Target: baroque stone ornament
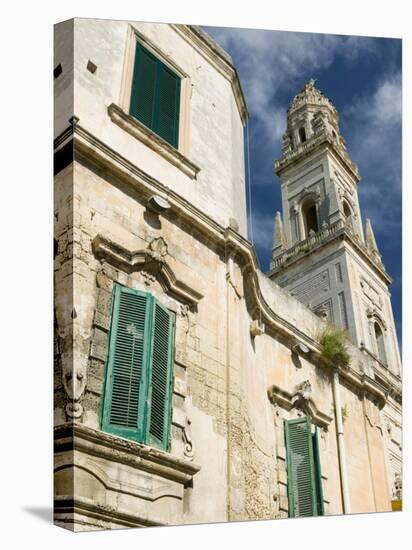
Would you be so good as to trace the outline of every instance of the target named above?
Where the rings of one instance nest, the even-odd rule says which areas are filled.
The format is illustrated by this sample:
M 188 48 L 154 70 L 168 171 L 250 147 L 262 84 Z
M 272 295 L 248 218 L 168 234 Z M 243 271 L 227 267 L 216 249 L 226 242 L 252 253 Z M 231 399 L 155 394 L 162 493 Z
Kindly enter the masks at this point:
M 160 262 L 163 262 L 165 257 L 167 256 L 168 250 L 168 246 L 166 242 L 163 237 L 157 237 L 152 240 L 149 244 L 146 250 L 147 255 L 153 260 Z
M 298 385 L 296 390 L 292 397 L 292 403 L 294 404 L 299 403 L 297 402 L 301 400 L 308 401 L 311 396 L 312 392 L 312 388 L 311 384 L 309 380 L 306 380 L 299 385 Z
M 275 408 L 280 407 L 288 411 L 295 409 L 304 413 L 311 417 L 314 422 L 320 427 L 327 431 L 329 425 L 332 420 L 332 415 L 323 412 L 318 409 L 312 397 L 312 386 L 309 380 L 305 380 L 298 385 L 292 393 L 286 391 L 275 385 L 271 386 L 268 390 L 268 395 L 269 399 Z
M 185 333 L 188 334 L 193 326 L 195 325 L 195 322 L 191 315 L 193 315 L 189 305 L 185 304 L 181 304 L 180 307 L 180 314 L 186 321 L 186 326 Z
M 399 500 L 403 499 L 402 498 L 402 478 L 400 474 L 396 472 L 393 487 L 393 498 Z
M 67 396 L 70 400 L 65 407 L 66 413 L 70 418 L 80 418 L 83 412 L 83 407 L 80 402 L 81 396 L 82 396 L 86 386 L 86 366 L 83 361 L 77 361 L 77 365 L 74 356 L 63 358 L 62 365 L 62 380 L 65 392 Z
M 250 324 L 250 333 L 252 337 L 253 339 L 254 337 L 262 335 L 265 331 L 265 325 L 257 320 L 253 320 Z
M 186 417 L 186 426 L 183 428 L 182 435 L 183 440 L 184 444 L 184 456 L 188 458 L 191 462 L 194 458 L 194 452 L 193 443 L 191 435 L 191 421 L 190 419 Z

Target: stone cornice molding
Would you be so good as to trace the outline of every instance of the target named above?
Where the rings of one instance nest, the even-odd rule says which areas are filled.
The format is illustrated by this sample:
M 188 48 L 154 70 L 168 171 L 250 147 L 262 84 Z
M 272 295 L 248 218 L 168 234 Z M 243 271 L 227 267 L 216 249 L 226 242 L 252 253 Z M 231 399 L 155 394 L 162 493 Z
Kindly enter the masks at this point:
M 200 171 L 199 167 L 166 141 L 148 128 L 138 120 L 126 113 L 117 104 L 113 103 L 108 108 L 108 113 L 112 122 L 149 147 L 175 166 L 192 179 L 196 179 L 197 175 Z
M 184 39 L 197 49 L 198 52 L 203 56 L 224 76 L 230 81 L 237 107 L 243 124 L 245 124 L 248 117 L 248 113 L 245 99 L 237 71 L 227 53 L 208 35 L 198 27 L 193 25 L 171 24 L 170 26 Z
M 55 496 L 54 501 L 54 521 L 60 523 L 69 523 L 70 525 L 78 523 L 84 523 L 81 519 L 73 518 L 74 515 L 84 516 L 91 519 L 113 523 L 126 527 L 148 527 L 165 525 L 164 521 L 153 519 L 148 519 L 145 515 L 139 516 L 132 514 L 125 510 L 104 505 L 100 505 L 85 497 L 77 496 L 74 498 L 69 498 L 65 496 Z
M 332 225 L 328 225 L 313 235 L 304 240 L 298 242 L 294 245 L 272 259 L 271 266 L 268 276 L 272 279 L 281 270 L 283 274 L 287 268 L 293 265 L 307 255 L 312 254 L 314 250 L 323 246 L 328 245 L 335 241 L 344 240 L 351 244 L 359 255 L 387 285 L 392 284 L 392 279 L 385 270 L 383 264 L 377 261 L 367 248 L 340 220 Z
M 288 411 L 294 408 L 301 410 L 307 414 L 313 419 L 314 423 L 327 430 L 329 425 L 333 419 L 330 415 L 320 411 L 311 397 L 305 395 L 301 388 L 297 387 L 293 393 L 289 393 L 278 386 L 274 385 L 268 389 L 268 396 L 271 402 L 275 405 L 277 405 Z
M 166 195 L 175 219 L 180 219 L 194 228 L 206 238 L 215 244 L 222 253 L 231 253 L 241 267 L 244 280 L 244 287 L 248 289 L 245 298 L 252 301 L 251 308 L 260 313 L 258 319 L 273 331 L 280 333 L 294 344 L 303 343 L 310 348 L 320 365 L 330 368 L 330 364 L 321 357 L 321 351 L 319 343 L 313 338 L 285 319 L 276 314 L 266 301 L 263 295 L 258 278 L 259 268 L 255 250 L 252 244 L 246 239 L 229 227 L 224 228 L 202 211 L 198 209 L 185 199 L 162 183 L 146 173 L 105 144 L 77 123 L 73 128 L 75 149 L 75 160 L 79 161 L 83 158 L 88 161 L 126 183 L 139 192 L 140 197 L 145 201 L 154 194 Z M 358 386 L 362 388 L 362 374 L 356 373 L 355 379 Z M 348 371 L 344 369 L 341 376 L 345 377 Z M 318 323 L 322 322 L 312 312 Z M 374 385 L 372 380 L 372 394 Z
M 105 260 L 110 264 L 121 268 L 130 273 L 138 270 L 144 266 L 156 272 L 157 277 L 165 292 L 169 292 L 179 298 L 185 303 L 196 304 L 203 298 L 203 294 L 197 290 L 190 287 L 182 281 L 178 279 L 166 260 L 158 258 L 151 253 L 150 249 L 132 251 L 126 248 L 112 240 L 98 234 L 94 239 L 92 243 L 93 252 L 97 258 Z
M 356 183 L 360 182 L 360 176 L 357 165 L 351 161 L 345 150 L 336 143 L 332 136 L 325 132 L 317 136 L 315 136 L 307 141 L 298 145 L 294 150 L 274 162 L 274 168 L 275 174 L 280 178 L 282 174 L 290 165 L 295 165 L 297 161 L 300 161 L 311 155 L 323 146 L 332 153 L 335 154 L 338 159 L 345 167 Z
M 191 461 L 180 459 L 167 452 L 136 442 L 128 440 L 73 422 L 60 425 L 54 429 L 54 441 L 55 453 L 69 450 L 82 451 L 91 455 L 127 465 L 159 476 L 184 485 L 190 482 L 195 474 L 200 470 L 200 466 Z

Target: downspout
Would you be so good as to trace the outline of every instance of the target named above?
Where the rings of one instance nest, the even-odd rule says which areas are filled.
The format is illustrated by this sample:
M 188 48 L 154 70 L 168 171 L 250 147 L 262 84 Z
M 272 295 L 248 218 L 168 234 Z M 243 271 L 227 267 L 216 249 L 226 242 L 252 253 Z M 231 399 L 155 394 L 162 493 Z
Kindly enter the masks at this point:
M 346 458 L 344 442 L 344 437 L 342 413 L 340 389 L 339 374 L 336 368 L 333 373 L 333 390 L 335 410 L 336 428 L 337 432 L 338 454 L 340 473 L 342 493 L 343 513 L 347 514 L 351 513 L 350 506 L 348 479 L 346 464 Z
M 231 517 L 231 466 L 230 462 L 231 458 L 230 415 L 230 291 L 229 285 L 230 273 L 230 263 L 231 259 L 227 249 L 227 243 L 225 243 L 225 251 L 226 271 L 225 275 L 226 281 L 226 410 L 227 444 L 227 461 L 226 465 L 227 485 L 226 510 L 227 508 L 227 521 L 230 521 Z

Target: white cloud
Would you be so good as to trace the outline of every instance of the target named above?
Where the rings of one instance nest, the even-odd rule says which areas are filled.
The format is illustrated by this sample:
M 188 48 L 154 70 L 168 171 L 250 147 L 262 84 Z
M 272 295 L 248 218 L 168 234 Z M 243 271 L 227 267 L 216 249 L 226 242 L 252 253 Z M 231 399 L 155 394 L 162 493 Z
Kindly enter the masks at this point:
M 363 50 L 373 51 L 373 40 L 363 37 L 349 37 L 333 35 L 227 28 L 206 28 L 207 32 L 225 49 L 234 55 L 251 116 L 257 117 L 265 134 L 265 138 L 274 143 L 279 140 L 285 129 L 287 104 L 278 103 L 277 91 L 292 89 L 298 91 L 308 77 L 316 77 L 317 72 L 330 66 L 339 54 L 347 60 L 354 60 Z
M 345 110 L 344 115 L 354 117 L 359 121 L 366 122 L 372 127 L 378 128 L 382 125 L 389 126 L 398 125 L 401 123 L 402 111 L 402 85 L 400 72 L 394 75 L 386 76 L 374 91 L 371 97 L 361 97 Z
M 359 187 L 359 194 L 364 218 L 371 217 L 377 235 L 391 235 L 400 227 L 401 205 L 400 197 L 402 189 L 401 156 L 401 138 L 402 92 L 401 73 L 384 76 L 378 85 L 369 96 L 364 96 L 357 99 L 342 112 L 342 122 L 347 129 L 346 135 L 350 156 L 358 163 L 361 174 L 366 175 Z

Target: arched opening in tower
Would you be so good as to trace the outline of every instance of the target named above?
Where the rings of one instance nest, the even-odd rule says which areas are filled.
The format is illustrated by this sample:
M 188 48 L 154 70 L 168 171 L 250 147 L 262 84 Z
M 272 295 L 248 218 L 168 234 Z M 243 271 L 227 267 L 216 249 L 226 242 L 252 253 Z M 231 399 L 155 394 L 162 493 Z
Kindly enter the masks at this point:
M 376 343 L 378 358 L 381 363 L 386 364 L 386 356 L 384 340 L 384 335 L 382 330 L 378 322 L 374 322 L 374 328 Z
M 308 201 L 303 205 L 302 212 L 304 221 L 305 229 L 305 235 L 307 239 L 311 230 L 313 230 L 315 233 L 319 231 L 319 227 L 317 215 L 316 204 L 312 201 Z
M 345 220 L 346 225 L 353 231 L 354 231 L 353 222 L 353 217 L 352 212 L 347 202 L 345 200 L 343 203 L 343 209 Z
M 306 137 L 306 132 L 304 127 L 300 127 L 299 130 L 299 134 L 300 142 L 303 143 L 305 142 L 307 138 Z

